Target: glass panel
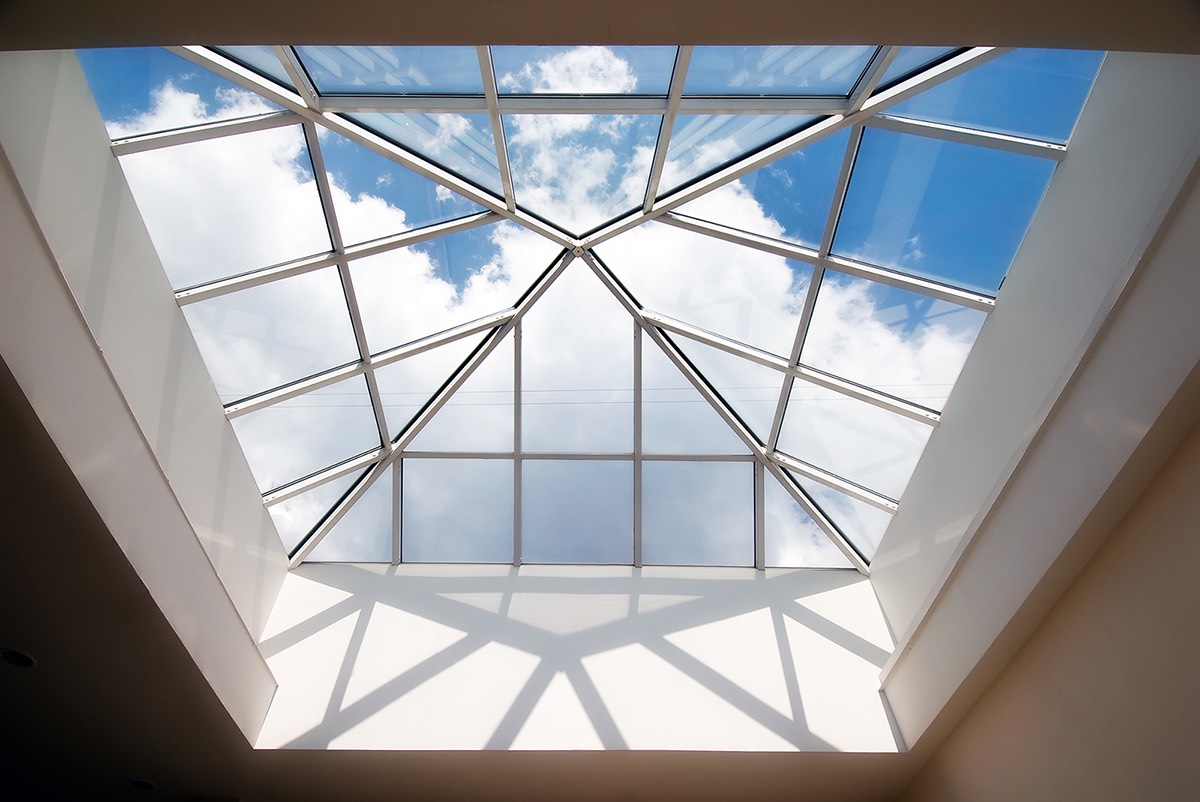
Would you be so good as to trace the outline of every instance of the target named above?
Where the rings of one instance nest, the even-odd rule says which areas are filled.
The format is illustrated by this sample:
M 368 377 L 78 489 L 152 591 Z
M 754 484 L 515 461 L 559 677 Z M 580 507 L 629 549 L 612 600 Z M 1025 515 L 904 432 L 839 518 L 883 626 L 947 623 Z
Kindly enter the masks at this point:
M 847 568 L 853 567 L 842 552 L 819 527 L 792 496 L 769 471 L 764 471 L 764 550 L 765 565 L 769 567 L 796 567 Z
M 408 459 L 403 461 L 402 558 L 404 562 L 481 563 L 507 563 L 513 561 L 513 489 L 513 462 L 509 460 L 460 460 Z
M 885 72 L 878 86 L 885 87 L 920 70 L 954 52 L 960 48 L 932 47 L 903 47 Z
M 341 382 L 233 419 L 232 424 L 260 489 L 265 492 L 324 469 L 380 446 L 379 439 L 364 377 L 358 376 Z
M 295 91 L 293 82 L 271 46 L 236 46 L 215 48 L 219 52 L 288 89 Z
M 653 454 L 747 454 L 749 449 L 653 341 L 644 337 L 642 341 L 642 367 L 643 371 L 642 400 L 643 415 L 642 422 L 643 452 Z
M 315 86 L 323 93 L 358 94 L 483 94 L 483 87 L 478 58 L 474 47 L 404 46 L 383 47 L 375 46 L 304 46 L 296 49 Z
M 121 166 L 173 288 L 180 289 L 313 254 L 328 252 L 331 247 L 304 137 L 299 126 L 267 130 L 122 156 Z
M 633 462 L 591 460 L 569 461 L 525 460 L 522 464 L 522 537 L 523 561 L 528 563 L 631 564 L 633 560 Z
M 375 373 L 391 437 L 395 440 L 431 398 L 449 379 L 486 335 L 478 335 L 453 342 L 376 369 Z
M 819 483 L 810 481 L 791 473 L 801 487 L 868 562 L 872 559 L 883 536 L 892 518 L 891 514 Z
M 330 133 L 322 137 L 321 145 L 343 242 L 350 245 L 482 211 L 482 207 L 438 184 L 342 136 Z
M 306 558 L 307 562 L 392 562 L 393 485 L 393 466 L 388 468 L 355 503 Z
M 570 265 L 522 319 L 522 433 L 524 450 L 538 452 L 633 452 L 632 390 L 633 386 L 633 320 L 580 259 Z
M 643 306 L 732 339 L 787 358 L 794 344 L 801 309 L 812 270 L 809 265 L 776 255 L 664 224 L 650 222 L 603 244 L 601 256 Z
M 661 118 L 655 115 L 505 115 L 504 120 L 516 200 L 524 208 L 574 232 L 584 232 L 640 205 L 643 200 Z
M 109 134 L 113 139 L 175 129 L 213 121 L 247 117 L 278 110 L 278 106 L 193 63 L 160 48 L 114 48 L 76 51 Z
M 538 236 L 534 254 L 508 252 L 501 241 L 506 233 L 496 226 L 483 226 L 351 262 L 350 267 L 370 351 L 375 354 L 511 307 L 551 260 L 555 246 Z
M 675 337 L 675 342 L 683 353 L 744 423 L 763 443 L 767 442 L 782 388 L 784 376 L 781 372 L 682 337 Z
M 514 448 L 514 355 L 513 338 L 511 334 L 496 348 L 419 433 L 408 448 L 415 451 L 477 451 L 512 452 Z
M 695 565 L 754 565 L 754 520 L 753 463 L 701 462 L 664 462 L 648 461 L 642 465 L 643 486 L 642 505 L 643 561 L 647 564 Z
M 499 196 L 503 194 L 493 136 L 488 115 L 476 114 L 430 114 L 413 112 L 409 113 L 373 113 L 347 114 L 348 118 L 398 145 Z
M 803 115 L 679 115 L 676 119 L 670 140 L 659 189 L 660 197 L 685 183 L 702 176 L 804 128 L 817 117 Z
M 491 49 L 499 93 L 506 94 L 555 93 L 560 94 L 667 94 L 676 52 L 676 47 L 587 46 L 565 47 L 535 46 L 498 46 Z
M 362 473 L 354 473 L 326 483 L 306 492 L 274 505 L 268 508 L 286 551 L 290 553 L 345 494 Z
M 932 430 L 931 426 L 901 416 L 870 404 L 797 380 L 793 385 L 783 423 L 779 443 L 779 450 L 893 499 L 900 498 Z
M 250 288 L 182 308 L 219 395 L 225 403 L 243 398 L 358 360 L 358 352 L 336 267 L 326 269 Z
M 1100 52 L 1057 50 L 1015 50 L 888 109 L 888 114 L 959 125 L 1060 143 L 1067 142 L 1090 90 L 1103 56 Z
M 986 318 L 986 313 L 829 270 L 824 275 L 802 353 L 802 363 L 940 411 Z
M 685 87 L 685 94 L 786 95 L 848 95 L 861 75 L 876 48 L 865 46 L 701 46 L 695 48 L 689 67 Z
M 835 253 L 987 293 L 995 293 L 1009 267 L 1050 178 L 1055 162 L 1017 154 L 874 129 L 865 132 L 834 241 Z
M 811 145 L 678 207 L 678 212 L 774 238 L 790 240 L 816 249 L 820 247 L 850 132 L 844 129 Z

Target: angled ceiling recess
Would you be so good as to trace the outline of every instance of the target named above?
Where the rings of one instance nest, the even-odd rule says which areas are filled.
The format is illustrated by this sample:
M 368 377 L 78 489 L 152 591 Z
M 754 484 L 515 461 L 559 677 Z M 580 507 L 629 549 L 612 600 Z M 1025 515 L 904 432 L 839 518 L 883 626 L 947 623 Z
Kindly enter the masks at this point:
M 172 285 L 292 560 L 867 567 L 985 318 L 1068 139 L 1100 62 L 1097 53 L 912 47 L 276 47 L 84 51 L 79 56 Z

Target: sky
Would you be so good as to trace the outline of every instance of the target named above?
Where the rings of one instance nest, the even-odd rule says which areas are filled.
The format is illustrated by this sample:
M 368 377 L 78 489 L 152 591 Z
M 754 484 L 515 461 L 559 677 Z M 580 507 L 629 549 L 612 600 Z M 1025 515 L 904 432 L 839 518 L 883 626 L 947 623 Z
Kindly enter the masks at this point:
M 627 563 L 633 560 L 635 364 L 642 365 L 642 532 L 646 563 L 753 565 L 754 470 L 747 448 L 648 336 L 636 340 L 634 320 L 581 260 L 575 260 L 528 311 L 517 338 L 508 336 L 408 447 L 422 454 L 397 462 L 332 530 L 310 559 L 390 560 L 393 527 L 400 528 L 405 561 L 511 562 L 517 471 L 521 470 L 521 536 L 524 562 Z M 838 255 L 991 294 L 998 289 L 1053 170 L 1052 161 L 871 128 L 863 138 L 831 248 Z M 332 250 L 303 128 L 289 126 L 124 156 L 121 162 L 172 285 L 181 289 Z M 594 251 L 644 307 L 784 359 L 790 358 L 814 269 L 806 263 L 651 221 L 603 243 Z M 369 353 L 376 354 L 511 307 L 560 254 L 560 246 L 510 222 L 495 222 L 348 263 Z M 820 283 L 800 363 L 940 411 L 986 317 L 980 312 L 828 269 Z M 344 286 L 335 266 L 183 307 L 222 401 L 235 401 L 359 360 Z M 661 115 L 515 114 L 502 120 L 518 204 L 567 232 L 582 233 L 641 205 L 662 122 Z M 1017 51 L 904 103 L 897 113 L 1061 142 L 1067 139 L 1099 62 L 1097 55 Z M 899 500 L 931 430 L 927 425 L 803 381 L 794 382 L 778 437 L 780 450 L 884 496 Z M 113 138 L 272 112 L 271 104 L 163 50 L 83 51 L 80 56 Z M 234 419 L 233 424 L 260 489 L 269 491 L 380 446 L 365 379 L 356 377 Z M 679 213 L 810 248 L 820 249 L 849 135 L 839 132 L 679 207 Z M 323 128 L 319 138 L 340 233 L 347 246 L 477 213 L 480 205 Z M 492 53 L 501 94 L 666 94 L 675 48 L 497 48 Z M 687 93 L 848 93 L 871 48 L 738 48 L 696 48 L 685 87 Z M 301 48 L 301 56 L 323 92 L 482 92 L 475 48 Z M 660 189 L 668 191 L 812 122 L 799 115 L 680 115 L 672 130 Z M 492 193 L 500 192 L 495 143 L 486 115 L 362 114 L 361 121 Z M 680 349 L 761 441 L 768 441 L 785 379 L 783 373 L 677 336 Z M 398 434 L 487 334 L 480 333 L 376 370 L 389 437 Z M 845 558 L 768 472 L 764 522 L 768 565 L 846 566 Z M 839 491 L 795 477 L 863 554 L 873 553 L 890 516 Z M 293 547 L 357 480 L 355 472 L 269 508 L 287 547 Z M 902 51 L 886 81 L 939 55 L 935 48 Z M 711 457 L 697 462 L 656 458 L 674 454 Z M 514 463 L 514 448 L 538 456 Z M 266 52 L 242 48 L 248 62 Z

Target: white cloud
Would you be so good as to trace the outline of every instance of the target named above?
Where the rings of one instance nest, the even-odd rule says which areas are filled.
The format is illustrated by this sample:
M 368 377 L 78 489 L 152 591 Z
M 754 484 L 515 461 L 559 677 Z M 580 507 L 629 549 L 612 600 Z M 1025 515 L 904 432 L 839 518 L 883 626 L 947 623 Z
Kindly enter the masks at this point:
M 628 62 L 618 56 L 609 47 L 574 47 L 532 64 L 527 63 L 519 70 L 501 75 L 498 80 L 500 87 L 509 92 L 524 92 L 617 94 L 635 91 L 638 79 Z

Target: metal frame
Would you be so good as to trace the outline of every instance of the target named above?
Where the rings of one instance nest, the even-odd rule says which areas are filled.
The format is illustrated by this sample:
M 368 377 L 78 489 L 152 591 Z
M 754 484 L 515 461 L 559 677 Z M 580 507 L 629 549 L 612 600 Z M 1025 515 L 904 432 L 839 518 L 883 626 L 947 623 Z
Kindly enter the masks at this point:
M 361 496 L 394 465 L 392 563 L 402 560 L 402 465 L 404 459 L 512 459 L 514 463 L 513 565 L 521 565 L 522 463 L 527 460 L 624 460 L 634 465 L 634 566 L 642 566 L 642 466 L 645 461 L 752 461 L 754 465 L 754 564 L 765 568 L 764 487 L 767 473 L 774 475 L 858 571 L 868 572 L 867 562 L 788 471 L 892 513 L 898 502 L 776 450 L 792 386 L 797 379 L 932 426 L 940 420 L 938 412 L 802 364 L 800 358 L 824 272 L 831 269 L 985 312 L 994 308 L 994 297 L 833 255 L 831 247 L 865 127 L 1058 160 L 1066 156 L 1064 146 L 956 126 L 895 117 L 885 113 L 889 107 L 1008 51 L 986 47 L 967 49 L 884 90 L 876 89 L 900 48 L 878 47 L 848 97 L 702 97 L 682 95 L 693 48 L 679 46 L 666 96 L 500 95 L 488 46 L 476 47 L 485 93 L 465 96 L 322 95 L 314 86 L 293 46 L 276 46 L 273 50 L 296 88 L 293 93 L 208 47 L 176 47 L 171 50 L 282 107 L 282 111 L 116 140 L 111 148 L 119 156 L 296 124 L 304 130 L 333 250 L 177 291 L 180 307 L 328 267 L 337 267 L 358 349 L 358 360 L 225 406 L 230 420 L 361 374 L 367 383 L 381 446 L 264 494 L 268 507 L 360 470 L 366 473 L 291 554 L 292 567 L 316 547 Z M 632 453 L 547 453 L 522 450 L 522 317 L 575 258 L 580 258 L 632 317 L 634 338 L 633 395 L 634 444 Z M 591 249 L 650 219 L 814 266 L 790 353 L 785 359 L 642 307 Z M 522 226 L 566 249 L 512 308 L 376 354 L 369 353 L 349 266 L 352 261 L 503 220 Z M 655 114 L 663 117 L 641 208 L 578 239 L 518 207 L 501 117 L 507 114 Z M 819 249 L 757 235 L 674 212 L 677 207 L 847 127 L 850 135 Z M 484 207 L 484 212 L 347 247 L 342 239 L 317 133 L 320 127 L 338 133 Z M 510 332 L 515 339 L 513 452 L 408 452 L 405 448 Z M 660 348 L 747 447 L 749 454 L 697 455 L 645 454 L 642 447 L 642 357 L 647 338 Z M 824 119 L 659 198 L 658 192 L 675 119 L 680 114 L 766 114 L 827 115 Z M 341 115 L 362 111 L 488 114 L 504 197 L 496 197 L 433 162 L 394 144 Z M 785 374 L 767 442 L 761 442 L 675 345 L 673 336 L 683 336 Z M 375 369 L 482 332 L 488 335 L 396 439 L 389 435 Z

